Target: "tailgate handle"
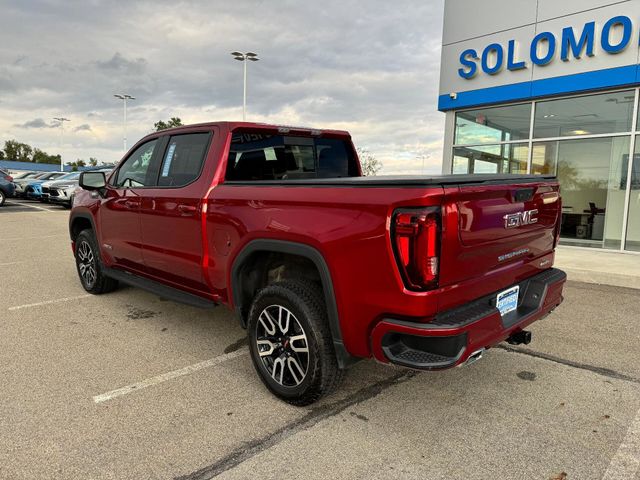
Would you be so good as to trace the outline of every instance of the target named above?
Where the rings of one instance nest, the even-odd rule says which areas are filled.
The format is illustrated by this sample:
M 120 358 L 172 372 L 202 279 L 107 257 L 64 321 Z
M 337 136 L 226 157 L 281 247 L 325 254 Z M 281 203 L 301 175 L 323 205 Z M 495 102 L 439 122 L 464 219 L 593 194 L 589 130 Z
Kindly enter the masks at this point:
M 525 189 L 520 189 L 515 191 L 514 196 L 515 201 L 518 202 L 524 202 L 532 199 L 535 189 L 533 188 L 523 188 Z

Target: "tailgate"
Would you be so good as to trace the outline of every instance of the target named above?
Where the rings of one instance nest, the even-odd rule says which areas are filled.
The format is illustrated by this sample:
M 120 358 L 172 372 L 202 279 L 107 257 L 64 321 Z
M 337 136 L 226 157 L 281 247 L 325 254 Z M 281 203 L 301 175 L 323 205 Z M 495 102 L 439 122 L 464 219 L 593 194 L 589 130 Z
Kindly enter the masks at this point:
M 490 185 L 462 184 L 445 188 L 446 217 L 444 221 L 440 285 L 447 285 L 482 276 L 495 270 L 526 262 L 553 251 L 555 244 L 556 230 L 560 209 L 559 187 L 557 181 L 542 180 L 535 183 L 506 183 Z

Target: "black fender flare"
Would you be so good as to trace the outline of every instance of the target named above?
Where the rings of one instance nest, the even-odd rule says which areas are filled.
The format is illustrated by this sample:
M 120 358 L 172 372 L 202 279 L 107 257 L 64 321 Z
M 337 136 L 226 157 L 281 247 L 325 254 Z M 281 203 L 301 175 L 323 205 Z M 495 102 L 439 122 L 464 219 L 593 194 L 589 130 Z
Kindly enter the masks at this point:
M 242 313 L 243 309 L 241 293 L 241 272 L 244 263 L 249 256 L 257 252 L 275 252 L 295 255 L 307 258 L 317 267 L 322 285 L 330 329 L 339 367 L 344 368 L 356 361 L 347 351 L 343 343 L 337 305 L 331 275 L 327 264 L 322 254 L 315 248 L 307 244 L 281 240 L 267 239 L 258 239 L 248 242 L 234 259 L 231 270 L 231 284 L 234 308 L 243 328 L 247 328 Z
M 89 221 L 93 230 L 97 237 L 97 232 L 93 216 L 89 212 L 77 211 L 71 213 L 69 219 L 69 231 L 70 237 L 72 241 L 74 240 L 73 227 L 75 221 L 79 218 L 85 219 Z

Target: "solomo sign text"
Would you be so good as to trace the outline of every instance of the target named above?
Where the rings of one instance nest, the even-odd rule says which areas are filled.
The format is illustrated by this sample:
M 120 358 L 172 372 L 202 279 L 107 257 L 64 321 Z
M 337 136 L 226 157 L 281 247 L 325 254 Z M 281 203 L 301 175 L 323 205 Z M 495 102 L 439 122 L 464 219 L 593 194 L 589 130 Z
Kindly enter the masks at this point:
M 488 45 L 481 51 L 474 49 L 464 50 L 460 55 L 461 68 L 457 72 L 463 79 L 470 79 L 474 77 L 481 71 L 488 75 L 496 75 L 505 69 L 513 71 L 525 69 L 531 65 L 542 66 L 548 65 L 558 57 L 565 62 L 580 59 L 584 56 L 591 57 L 595 55 L 596 45 L 600 45 L 604 53 L 612 55 L 621 53 L 632 43 L 632 37 L 634 26 L 630 16 L 615 16 L 604 23 L 600 28 L 594 21 L 586 23 L 580 30 L 569 27 L 563 28 L 560 34 L 547 31 L 535 35 L 528 46 L 528 55 L 520 52 L 520 46 L 516 40 L 509 40 L 506 45 L 498 43 L 492 43 Z

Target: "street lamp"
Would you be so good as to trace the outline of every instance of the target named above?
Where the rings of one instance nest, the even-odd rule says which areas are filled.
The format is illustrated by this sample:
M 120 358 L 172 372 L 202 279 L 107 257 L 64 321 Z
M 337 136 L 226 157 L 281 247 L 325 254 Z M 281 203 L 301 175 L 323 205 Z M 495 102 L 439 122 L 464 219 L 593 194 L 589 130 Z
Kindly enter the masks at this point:
M 123 100 L 123 152 L 126 153 L 127 149 L 127 129 L 126 125 L 127 119 L 127 100 L 135 100 L 135 97 L 131 96 L 127 94 L 114 94 L 114 97 Z
M 64 122 L 69 122 L 70 120 L 64 117 L 54 117 L 54 120 L 58 121 L 61 128 L 61 135 L 60 146 L 61 150 L 60 157 L 60 172 L 64 171 L 62 151 L 63 147 L 64 131 Z
M 249 60 L 254 62 L 259 60 L 256 53 L 250 52 L 243 53 L 236 51 L 230 53 L 234 58 L 236 60 L 243 62 L 244 71 L 243 92 L 243 121 L 247 120 L 246 119 L 246 109 L 247 87 L 247 64 Z

